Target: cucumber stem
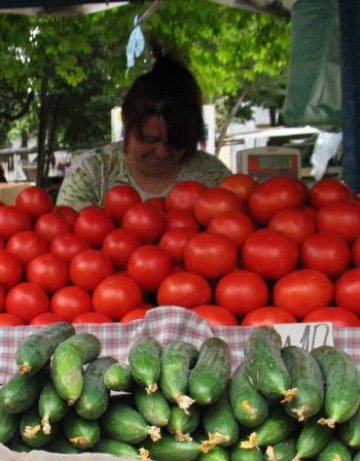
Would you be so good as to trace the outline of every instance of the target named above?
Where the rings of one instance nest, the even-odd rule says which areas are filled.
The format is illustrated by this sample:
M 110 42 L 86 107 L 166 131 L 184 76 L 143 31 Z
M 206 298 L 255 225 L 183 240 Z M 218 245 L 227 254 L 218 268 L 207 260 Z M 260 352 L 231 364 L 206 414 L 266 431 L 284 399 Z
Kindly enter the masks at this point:
M 188 410 L 193 403 L 195 403 L 195 400 L 188 396 L 181 394 L 183 395 L 178 395 L 175 400 L 179 408 L 183 410 L 185 413 L 185 414 L 189 415 L 190 413 Z
M 291 402 L 294 397 L 298 394 L 298 388 L 294 387 L 296 388 L 289 389 L 284 392 L 284 398 L 279 402 L 282 403 L 287 403 Z
M 155 426 L 148 426 L 147 429 L 148 434 L 150 435 L 151 440 L 155 442 L 161 439 L 162 438 L 161 434 L 161 430 L 159 427 Z
M 321 425 L 325 425 L 331 428 L 335 428 L 335 425 L 336 421 L 332 418 L 321 418 L 316 422 Z
M 149 451 L 144 448 L 140 448 L 139 451 L 141 461 L 148 461 L 150 459 L 150 455 Z
M 48 435 L 51 434 L 51 427 L 48 416 L 49 415 L 45 415 L 41 420 L 42 429 L 44 433 L 44 434 Z
M 248 440 L 240 442 L 240 448 L 251 449 L 256 448 L 258 447 L 257 440 L 257 436 L 256 432 L 253 432 L 249 435 Z
M 157 383 L 153 383 L 151 384 L 145 388 L 145 390 L 147 394 L 151 394 L 155 392 L 158 388 L 158 384 Z

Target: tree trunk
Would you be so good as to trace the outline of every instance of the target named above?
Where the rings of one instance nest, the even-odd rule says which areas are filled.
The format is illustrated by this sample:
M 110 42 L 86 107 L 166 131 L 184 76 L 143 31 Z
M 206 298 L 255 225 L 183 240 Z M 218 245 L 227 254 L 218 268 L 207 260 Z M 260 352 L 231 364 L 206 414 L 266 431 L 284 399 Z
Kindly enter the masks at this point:
M 217 142 L 215 154 L 218 157 L 225 137 L 228 129 L 243 100 L 244 95 L 243 93 L 237 97 L 236 101 L 231 110 L 221 129 L 220 135 Z

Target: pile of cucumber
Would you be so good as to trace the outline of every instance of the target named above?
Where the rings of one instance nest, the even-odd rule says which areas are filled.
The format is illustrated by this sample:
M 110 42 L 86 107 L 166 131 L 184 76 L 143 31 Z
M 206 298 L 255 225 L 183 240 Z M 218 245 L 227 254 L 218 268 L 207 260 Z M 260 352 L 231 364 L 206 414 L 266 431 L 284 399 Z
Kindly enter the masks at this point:
M 175 461 L 299 461 L 303 459 L 326 461 L 360 461 L 360 374 L 356 365 L 343 350 L 330 346 L 320 346 L 309 352 L 295 346 L 282 346 L 281 337 L 273 327 L 254 328 L 247 342 L 242 363 L 231 374 L 231 352 L 227 343 L 219 337 L 212 337 L 204 341 L 199 349 L 187 342 L 175 341 L 161 345 L 155 337 L 141 337 L 130 346 L 127 363 L 121 363 L 115 357 L 101 355 L 101 343 L 92 333 L 77 333 L 72 323 L 60 322 L 43 328 L 25 338 L 17 347 L 15 356 L 18 370 L 0 389 L 0 442 L 15 451 L 24 452 L 39 449 L 54 453 L 76 454 L 86 452 L 105 453 L 138 460 Z

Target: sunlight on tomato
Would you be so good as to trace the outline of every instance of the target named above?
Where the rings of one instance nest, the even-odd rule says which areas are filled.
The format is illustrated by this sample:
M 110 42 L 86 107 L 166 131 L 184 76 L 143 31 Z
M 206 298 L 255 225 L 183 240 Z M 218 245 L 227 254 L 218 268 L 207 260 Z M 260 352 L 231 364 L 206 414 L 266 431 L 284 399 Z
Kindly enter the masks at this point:
M 243 173 L 235 173 L 237 174 L 230 175 L 226 177 L 220 181 L 219 186 L 230 190 L 236 194 L 240 199 L 244 205 L 247 205 L 251 194 L 258 184 L 258 182 L 253 176 Z
M 203 184 L 197 181 L 193 180 L 187 180 L 174 184 L 166 198 L 166 210 L 182 210 L 191 211 L 195 203 L 201 194 L 207 187 Z

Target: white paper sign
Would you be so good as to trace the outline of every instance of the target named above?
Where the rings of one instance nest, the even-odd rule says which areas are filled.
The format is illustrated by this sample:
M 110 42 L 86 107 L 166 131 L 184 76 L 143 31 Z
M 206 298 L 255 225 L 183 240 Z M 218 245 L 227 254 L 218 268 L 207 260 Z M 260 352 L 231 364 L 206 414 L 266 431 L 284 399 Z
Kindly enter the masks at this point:
M 273 326 L 279 333 L 281 335 L 283 347 L 291 345 L 295 345 L 305 350 L 309 351 L 319 346 L 325 345 L 334 346 L 334 341 L 332 323 L 330 322 L 325 322 L 321 323 L 306 323 L 284 324 L 278 324 Z

